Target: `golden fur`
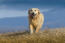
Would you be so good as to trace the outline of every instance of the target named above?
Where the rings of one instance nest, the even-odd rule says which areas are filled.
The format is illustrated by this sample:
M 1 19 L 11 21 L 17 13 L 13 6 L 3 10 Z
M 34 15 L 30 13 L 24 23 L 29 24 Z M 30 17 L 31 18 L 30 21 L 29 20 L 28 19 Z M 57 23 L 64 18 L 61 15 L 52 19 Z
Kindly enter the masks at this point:
M 33 33 L 35 31 L 36 34 L 39 30 L 41 28 L 44 21 L 44 17 L 43 14 L 41 14 L 38 8 L 31 8 L 31 9 L 29 9 L 28 14 L 30 15 L 28 17 L 29 17 L 29 29 L 30 29 L 30 33 Z M 34 12 L 36 15 L 32 17 L 32 16 L 30 16 L 31 15 L 31 12 Z M 32 10 L 32 11 L 31 10 Z

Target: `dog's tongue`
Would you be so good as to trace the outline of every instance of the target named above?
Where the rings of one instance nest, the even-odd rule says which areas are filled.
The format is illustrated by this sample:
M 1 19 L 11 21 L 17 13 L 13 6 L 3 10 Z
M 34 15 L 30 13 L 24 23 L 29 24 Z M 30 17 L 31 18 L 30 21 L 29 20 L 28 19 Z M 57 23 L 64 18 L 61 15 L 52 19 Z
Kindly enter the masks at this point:
M 33 16 L 31 13 L 30 16 Z

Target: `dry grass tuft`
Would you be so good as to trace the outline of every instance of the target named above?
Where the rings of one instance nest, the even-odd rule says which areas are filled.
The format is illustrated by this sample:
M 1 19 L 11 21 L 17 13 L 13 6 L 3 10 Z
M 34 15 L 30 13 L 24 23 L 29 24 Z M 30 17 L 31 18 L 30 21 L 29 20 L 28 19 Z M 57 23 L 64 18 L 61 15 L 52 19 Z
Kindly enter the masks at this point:
M 14 33 L 2 34 L 0 36 L 0 43 L 65 43 L 65 28 L 62 28 L 58 29 L 48 29 L 41 32 L 41 30 L 39 33 L 30 35 L 29 32 L 25 31 L 26 32 L 18 32 Z

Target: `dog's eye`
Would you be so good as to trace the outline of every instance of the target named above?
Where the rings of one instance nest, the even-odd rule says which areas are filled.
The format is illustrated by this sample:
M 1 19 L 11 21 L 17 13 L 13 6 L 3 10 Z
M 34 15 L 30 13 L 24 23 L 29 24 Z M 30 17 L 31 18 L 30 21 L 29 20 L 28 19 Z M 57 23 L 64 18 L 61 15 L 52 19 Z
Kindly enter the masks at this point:
M 36 11 L 36 10 L 35 9 L 35 11 Z

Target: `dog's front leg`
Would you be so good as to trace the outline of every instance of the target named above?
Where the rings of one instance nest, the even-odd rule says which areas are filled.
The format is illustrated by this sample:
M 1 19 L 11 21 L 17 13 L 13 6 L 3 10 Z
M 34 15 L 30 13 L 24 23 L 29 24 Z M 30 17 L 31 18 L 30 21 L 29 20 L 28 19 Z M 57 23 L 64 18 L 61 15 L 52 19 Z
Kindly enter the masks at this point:
M 41 27 L 42 26 L 37 26 L 35 33 L 38 33 Z
M 30 31 L 30 34 L 34 33 L 33 32 L 33 25 L 32 24 L 28 25 L 31 27 L 29 27 Z

